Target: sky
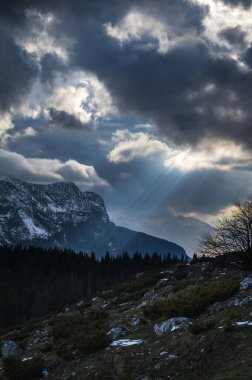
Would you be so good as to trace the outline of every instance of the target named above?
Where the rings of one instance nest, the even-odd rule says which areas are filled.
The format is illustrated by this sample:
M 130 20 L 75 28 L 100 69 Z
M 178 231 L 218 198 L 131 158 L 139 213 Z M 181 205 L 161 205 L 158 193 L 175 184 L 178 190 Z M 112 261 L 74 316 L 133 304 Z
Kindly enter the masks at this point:
M 119 224 L 181 242 L 186 226 L 198 223 L 197 219 L 211 224 L 238 199 L 243 199 L 251 195 L 252 183 L 252 0 L 109 0 L 35 0 L 1 1 L 0 10 L 0 174 L 38 183 L 49 183 L 59 181 L 73 181 L 83 190 L 95 191 L 103 196 L 111 219 Z

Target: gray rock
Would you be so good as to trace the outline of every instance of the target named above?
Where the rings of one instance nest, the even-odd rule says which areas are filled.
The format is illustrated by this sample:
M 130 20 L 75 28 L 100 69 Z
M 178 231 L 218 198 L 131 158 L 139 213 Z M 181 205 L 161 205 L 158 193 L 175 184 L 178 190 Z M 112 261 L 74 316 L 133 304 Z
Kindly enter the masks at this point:
M 162 335 L 168 332 L 174 331 L 178 329 L 184 329 L 188 328 L 191 323 L 190 319 L 185 317 L 175 317 L 154 325 L 154 332 L 158 335 Z
M 18 357 L 22 355 L 23 351 L 18 345 L 18 344 L 13 341 L 3 341 L 2 343 L 1 354 L 2 352 L 2 357 L 6 358 L 13 357 Z
M 162 287 L 170 281 L 170 278 L 162 278 L 156 283 L 155 288 L 157 288 L 157 289 Z
M 121 337 L 125 334 L 125 330 L 123 328 L 119 327 L 112 327 L 108 333 L 108 335 L 110 335 L 111 336 L 113 340 L 115 340 Z
M 252 279 L 250 278 L 245 278 L 242 282 L 241 280 L 240 287 L 240 291 L 244 291 L 248 290 L 252 288 Z
M 132 318 L 130 322 L 130 323 L 132 327 L 136 327 L 140 325 L 141 324 L 141 320 L 140 319 L 135 317 L 136 318 Z
M 120 304 L 119 306 L 122 308 L 126 307 L 132 304 L 132 301 L 128 300 L 130 301 L 125 302 Z
M 234 307 L 240 307 L 248 305 L 250 303 L 252 303 L 252 296 L 248 296 L 242 299 L 234 299 L 226 301 L 217 302 L 212 305 L 208 308 L 209 312 L 214 313 L 214 312 L 218 312 L 225 309 L 225 308 Z
M 247 296 L 249 297 L 246 297 L 242 300 L 240 301 L 239 306 L 245 306 L 251 303 L 252 303 L 252 296 Z
M 241 306 L 241 304 L 243 301 L 244 300 L 235 299 L 234 300 L 228 301 L 226 303 L 226 307 Z M 225 301 L 224 304 L 225 306 Z
M 170 360 L 176 360 L 177 359 L 177 355 L 174 355 L 170 354 L 167 359 Z
M 82 300 L 76 304 L 78 305 L 76 306 L 81 306 L 85 305 L 85 301 L 83 300 Z
M 92 309 L 102 309 L 104 307 L 104 303 L 105 303 L 103 299 L 100 297 L 94 297 L 92 300 Z
M 236 299 L 229 301 L 223 302 L 224 307 L 222 308 L 228 307 L 232 307 L 234 306 L 239 307 L 247 305 L 252 302 L 252 296 L 248 296 L 242 299 Z
M 163 356 L 170 354 L 166 351 L 161 351 L 159 355 L 162 356 Z
M 150 289 L 149 291 L 145 293 L 141 300 L 141 302 L 138 307 L 140 308 L 148 305 L 151 304 L 156 301 L 160 299 L 160 296 L 156 293 L 154 289 Z

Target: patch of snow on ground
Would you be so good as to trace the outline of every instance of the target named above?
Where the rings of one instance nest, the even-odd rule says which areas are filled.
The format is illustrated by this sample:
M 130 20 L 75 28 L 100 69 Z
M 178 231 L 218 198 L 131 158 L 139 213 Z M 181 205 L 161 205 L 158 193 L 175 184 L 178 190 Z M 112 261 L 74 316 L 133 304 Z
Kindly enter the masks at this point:
M 179 326 L 173 326 L 170 331 L 172 331 L 173 333 L 173 331 L 181 329 L 181 327 Z
M 113 341 L 110 345 L 110 347 L 123 346 L 129 346 L 142 344 L 144 341 L 139 339 L 137 340 L 124 339 L 120 339 L 120 340 Z
M 242 322 L 236 322 L 236 325 L 241 327 L 242 326 L 251 326 L 252 328 L 252 322 L 246 321 Z
M 22 362 L 28 361 L 33 359 L 33 357 L 24 357 L 23 359 L 22 357 Z

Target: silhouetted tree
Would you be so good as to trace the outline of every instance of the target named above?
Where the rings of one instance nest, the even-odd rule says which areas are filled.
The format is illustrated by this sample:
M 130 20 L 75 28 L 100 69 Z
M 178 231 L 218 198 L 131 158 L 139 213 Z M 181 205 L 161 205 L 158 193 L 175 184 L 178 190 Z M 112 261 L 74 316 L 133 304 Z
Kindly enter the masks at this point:
M 246 265 L 252 267 L 252 199 L 241 202 L 238 202 L 229 214 L 219 219 L 210 233 L 206 233 L 202 235 L 199 246 L 199 253 L 207 255 L 216 256 L 228 253 L 232 254 L 232 256 L 236 255 L 243 260 Z

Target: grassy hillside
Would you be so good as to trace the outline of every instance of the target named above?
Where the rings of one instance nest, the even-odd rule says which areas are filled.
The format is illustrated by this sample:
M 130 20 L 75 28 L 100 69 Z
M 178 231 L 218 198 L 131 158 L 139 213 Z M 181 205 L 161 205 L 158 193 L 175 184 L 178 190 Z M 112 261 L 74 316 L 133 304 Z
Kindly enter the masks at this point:
M 109 290 L 101 292 L 92 298 L 85 298 L 79 303 L 46 318 L 28 322 L 19 329 L 1 336 L 1 340 L 10 340 L 16 342 L 24 351 L 17 359 L 3 358 L 0 363 L 1 371 L 0 380 L 24 380 L 42 378 L 42 371 L 49 380 L 75 379 L 80 380 L 88 379 L 106 380 L 113 379 L 142 380 L 161 379 L 196 380 L 252 380 L 252 322 L 252 285 L 249 280 L 244 282 L 244 278 L 252 278 L 252 274 L 230 267 L 225 262 L 221 265 L 214 260 L 210 262 L 200 262 L 190 265 L 179 264 L 166 270 L 159 270 L 146 274 L 137 274 L 133 280 L 114 286 Z M 186 317 L 187 323 L 157 335 L 161 323 L 175 317 Z

